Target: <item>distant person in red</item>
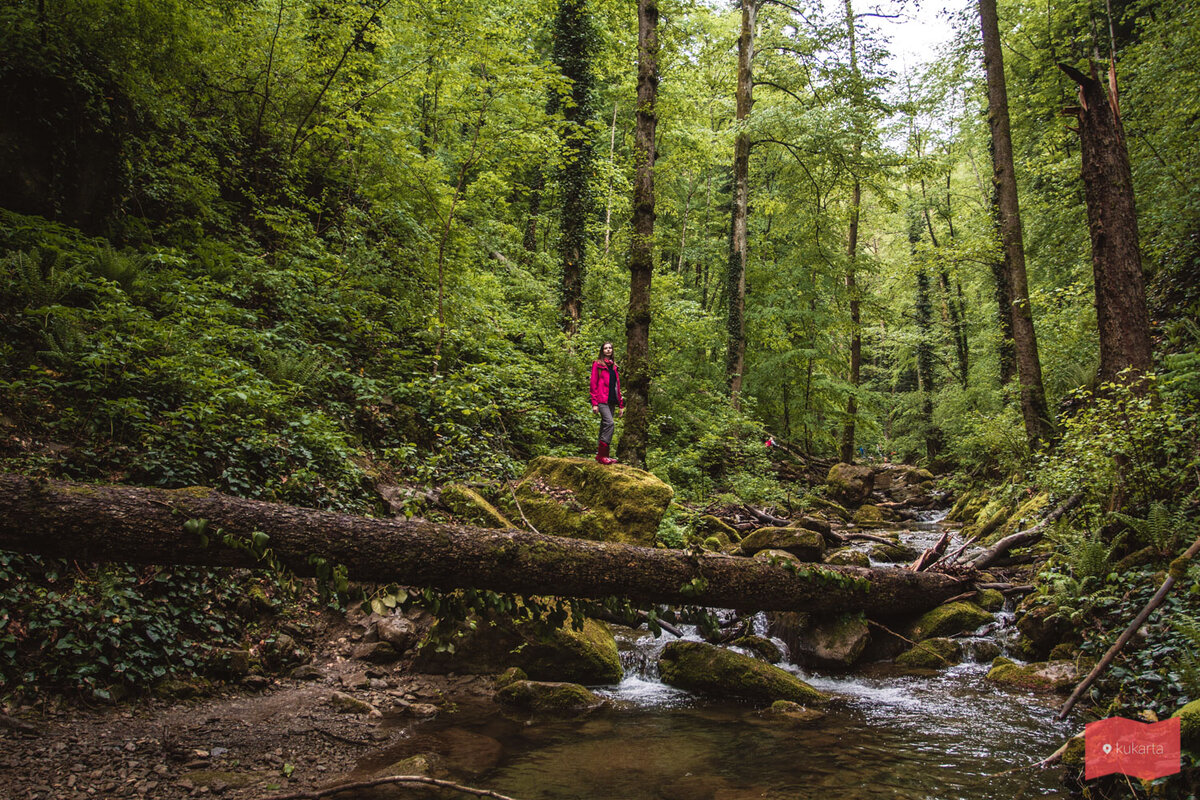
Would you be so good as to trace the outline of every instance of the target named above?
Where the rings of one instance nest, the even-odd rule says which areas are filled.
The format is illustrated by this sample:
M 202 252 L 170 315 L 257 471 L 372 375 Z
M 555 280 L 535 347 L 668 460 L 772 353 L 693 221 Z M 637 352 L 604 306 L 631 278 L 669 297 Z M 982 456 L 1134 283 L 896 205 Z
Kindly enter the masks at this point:
M 608 457 L 615 426 L 613 412 L 614 407 L 618 416 L 623 415 L 624 401 L 620 388 L 620 377 L 613 357 L 614 349 L 611 342 L 605 342 L 600 349 L 600 357 L 592 363 L 590 386 L 590 397 L 593 413 L 599 413 L 601 418 L 599 433 L 599 442 L 596 461 L 602 464 L 616 463 L 617 459 Z

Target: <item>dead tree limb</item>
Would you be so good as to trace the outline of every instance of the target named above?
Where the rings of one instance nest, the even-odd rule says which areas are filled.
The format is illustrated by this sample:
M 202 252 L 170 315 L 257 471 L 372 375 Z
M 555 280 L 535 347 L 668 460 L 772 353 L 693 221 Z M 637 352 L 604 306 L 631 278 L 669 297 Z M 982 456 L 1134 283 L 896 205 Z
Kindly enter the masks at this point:
M 486 529 L 413 520 L 366 518 L 226 496 L 207 489 L 166 490 L 38 480 L 0 473 L 0 549 L 85 560 L 262 568 L 253 548 L 222 545 L 223 536 L 265 545 L 280 564 L 300 576 L 316 575 L 315 558 L 346 566 L 350 580 L 450 589 L 467 588 L 579 598 L 623 597 L 635 602 L 680 604 L 749 610 L 802 610 L 818 613 L 862 612 L 883 617 L 921 612 L 963 589 L 963 580 L 948 575 L 830 565 L 785 565 L 729 555 L 650 548 L 509 530 Z M 194 524 L 184 529 L 189 520 L 207 520 L 207 536 L 199 535 Z
M 1181 557 L 1171 563 L 1168 575 L 1156 593 L 1084 679 L 1078 684 L 1057 715 L 1058 720 L 1064 719 L 1090 685 L 1105 671 L 1125 645 L 1148 618 L 1153 611 L 1161 604 L 1177 580 L 1185 574 L 1190 561 L 1200 552 L 1200 538 L 1198 538 Z
M 429 786 L 496 800 L 515 800 L 514 798 L 489 790 L 479 789 L 443 780 L 417 775 L 398 775 L 368 780 L 342 783 L 321 789 L 269 796 L 264 800 L 313 800 L 345 792 L 356 791 L 387 785 L 412 785 Z
M 1030 528 L 1005 537 L 975 559 L 972 563 L 976 569 L 983 569 L 989 566 L 1007 552 L 1016 547 L 1029 545 L 1039 540 L 1047 528 L 1069 511 L 1076 507 L 1081 502 L 1083 495 L 1078 493 L 1073 495 L 1050 513 L 1040 522 Z

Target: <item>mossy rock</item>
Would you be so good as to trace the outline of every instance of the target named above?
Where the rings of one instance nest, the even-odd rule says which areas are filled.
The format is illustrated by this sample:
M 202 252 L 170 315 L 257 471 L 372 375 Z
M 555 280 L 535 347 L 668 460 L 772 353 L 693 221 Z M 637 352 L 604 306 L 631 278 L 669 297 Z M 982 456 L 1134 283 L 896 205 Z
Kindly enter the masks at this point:
M 1053 661 L 1058 660 L 1070 660 L 1074 661 L 1080 653 L 1079 645 L 1070 643 L 1060 643 L 1050 650 L 1049 660 Z
M 534 680 L 564 679 L 590 685 L 618 683 L 623 676 L 615 638 L 604 623 L 589 618 L 581 631 L 575 631 L 567 624 L 543 636 L 529 624 L 515 624 L 508 616 L 489 619 L 474 619 L 474 630 L 467 625 L 460 626 L 461 637 L 455 638 L 455 652 L 435 652 L 432 646 L 419 650 L 414 663 L 414 670 L 432 673 L 455 672 L 466 674 L 492 674 L 513 666 L 518 667 Z
M 824 562 L 831 565 L 846 566 L 870 567 L 870 558 L 866 552 L 852 548 L 843 548 L 827 554 Z
M 797 556 L 787 551 L 772 549 L 767 549 L 756 552 L 752 557 L 757 560 L 770 562 L 782 565 L 787 564 L 800 564 L 805 563 Z M 742 554 L 739 547 L 737 554 Z
M 951 636 L 971 632 L 994 620 L 992 615 L 974 603 L 961 601 L 942 605 L 924 614 L 908 629 L 907 636 L 914 641 L 920 642 L 930 638 Z
M 1039 493 L 1019 505 L 996 530 L 988 535 L 987 543 L 991 544 L 1011 534 L 1032 526 L 1036 521 L 1041 512 L 1049 505 L 1050 501 L 1048 493 Z
M 827 716 L 825 712 L 815 709 L 807 708 L 795 702 L 786 700 L 777 700 L 760 713 L 766 719 L 778 722 L 783 722 L 793 727 L 809 727 L 822 720 Z
M 780 699 L 805 704 L 821 704 L 828 700 L 827 696 L 802 681 L 793 674 L 749 656 L 704 643 L 680 640 L 669 643 L 664 649 L 658 661 L 661 680 L 669 685 L 722 698 L 735 698 L 755 703 L 768 704 Z
M 560 682 L 542 682 L 526 680 L 517 680 L 508 684 L 497 692 L 497 699 L 503 704 L 532 711 L 545 712 L 573 712 L 594 708 L 602 702 L 598 696 L 579 684 Z
M 1195 700 L 1179 708 L 1171 716 L 1180 719 L 1180 740 L 1183 747 L 1194 753 L 1200 753 L 1200 700 Z
M 868 504 L 864 504 L 855 511 L 853 518 L 853 522 L 857 525 L 863 527 L 868 527 L 885 521 L 882 511 L 878 506 Z
M 1056 692 L 1067 694 L 1076 686 L 1081 677 L 1078 666 L 1073 661 L 1060 661 L 1036 662 L 1021 666 L 1003 656 L 994 660 L 986 677 L 990 681 L 1031 691 L 1047 693 Z
M 715 536 L 723 540 L 727 544 L 739 541 L 741 537 L 739 532 L 714 515 L 703 515 L 696 520 L 695 529 L 698 535 L 704 538 Z
M 916 485 L 928 482 L 934 481 L 935 477 L 931 471 L 925 468 L 919 467 L 912 467 L 905 472 L 905 481 L 911 485 Z
M 823 536 L 827 536 L 832 532 L 832 527 L 828 521 L 813 516 L 805 515 L 795 520 L 789 527 L 805 529 L 819 533 Z
M 876 561 L 886 563 L 906 563 L 914 561 L 920 554 L 919 550 L 903 544 L 888 545 L 878 544 L 871 548 L 870 558 Z
M 1068 741 L 1066 748 L 1063 752 L 1062 760 L 1064 766 L 1076 768 L 1084 768 L 1086 760 L 1086 745 L 1085 736 L 1081 733 Z
M 817 508 L 823 509 L 838 517 L 845 522 L 849 522 L 852 517 L 852 513 L 839 503 L 830 499 L 814 495 L 806 498 L 807 503 Z
M 765 527 L 757 530 L 742 539 L 740 549 L 744 555 L 753 555 L 763 550 L 781 550 L 791 554 L 801 561 L 812 562 L 821 562 L 825 549 L 824 537 L 817 532 L 802 528 Z
M 777 663 L 783 659 L 783 653 L 777 644 L 764 637 L 755 635 L 747 635 L 734 640 L 729 644 L 748 651 L 757 657 L 769 663 Z
M 959 664 L 962 656 L 960 644 L 953 639 L 937 637 L 924 640 L 918 643 L 895 659 L 895 663 L 900 666 L 916 668 L 938 669 Z
M 516 527 L 495 507 L 478 492 L 462 484 L 450 484 L 442 488 L 440 499 L 442 504 L 458 517 L 478 527 L 505 529 Z
M 874 487 L 874 472 L 870 467 L 860 466 L 842 462 L 832 466 L 827 474 L 826 485 L 829 495 L 844 506 L 855 507 L 866 501 Z
M 982 608 L 990 612 L 998 612 L 1003 608 L 1005 601 L 1004 595 L 1000 591 L 993 589 L 984 589 L 978 591 L 975 602 Z
M 1142 567 L 1153 565 L 1161 560 L 1161 553 L 1156 547 L 1146 546 L 1122 558 L 1111 570 L 1120 574 L 1133 571 Z
M 586 539 L 653 546 L 659 525 L 674 495 L 673 489 L 651 473 L 621 464 L 602 465 L 591 459 L 541 456 L 531 461 L 516 491 L 523 512 L 536 529 L 543 533 Z
M 838 670 L 843 670 L 851 668 L 861 656 L 870 640 L 870 630 L 862 615 L 853 614 L 835 618 L 818 620 L 799 630 L 793 652 L 793 660 L 801 665 Z
M 1064 643 L 1077 644 L 1080 640 L 1080 630 L 1068 620 L 1056 614 L 1057 608 L 1044 602 L 1040 595 L 1030 595 L 1018 605 L 1015 624 L 1021 635 L 1015 644 L 1021 657 L 1031 660 L 1045 659 L 1056 646 Z
M 523 670 L 518 667 L 510 667 L 495 678 L 495 686 L 497 690 L 501 689 L 517 681 L 528 681 L 528 676 Z

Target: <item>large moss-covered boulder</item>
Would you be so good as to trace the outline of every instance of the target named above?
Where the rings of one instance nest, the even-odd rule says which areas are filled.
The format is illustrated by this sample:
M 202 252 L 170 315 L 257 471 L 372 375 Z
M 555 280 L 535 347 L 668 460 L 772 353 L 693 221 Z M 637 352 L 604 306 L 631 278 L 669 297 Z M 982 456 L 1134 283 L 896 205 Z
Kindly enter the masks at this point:
M 669 685 L 722 698 L 734 698 L 765 705 L 780 700 L 788 700 L 807 705 L 820 704 L 828 700 L 827 696 L 805 683 L 793 674 L 754 658 L 705 643 L 679 640 L 669 643 L 664 649 L 659 660 L 660 678 Z
M 803 528 L 783 527 L 765 527 L 757 530 L 743 538 L 740 545 L 740 552 L 745 555 L 753 555 L 763 550 L 780 550 L 791 554 L 801 561 L 812 562 L 821 562 L 825 549 L 825 539 L 820 533 Z
M 924 614 L 908 629 L 907 636 L 914 641 L 922 641 L 928 638 L 953 636 L 972 632 L 993 620 L 993 616 L 974 603 L 961 601 L 942 605 Z
M 962 657 L 961 646 L 957 641 L 947 638 L 931 638 L 917 643 L 913 647 L 896 658 L 895 663 L 900 666 L 931 669 L 938 669 L 955 665 L 959 663 Z
M 419 652 L 414 667 L 417 671 L 435 673 L 452 671 L 467 674 L 497 674 L 510 667 L 518 667 L 534 680 L 563 680 L 592 685 L 618 683 L 623 675 L 615 639 L 605 623 L 589 619 L 580 631 L 573 630 L 569 624 L 544 635 L 527 624 L 518 625 L 505 617 L 489 620 L 475 620 L 475 629 L 465 624 L 461 629 L 462 636 L 454 640 L 454 653 L 436 653 L 430 646 Z
M 831 467 L 827 476 L 826 485 L 828 492 L 834 500 L 847 507 L 855 507 L 866 501 L 874 488 L 874 472 L 870 467 L 854 465 L 842 462 Z
M 849 669 L 861 656 L 870 640 L 870 631 L 864 618 L 860 615 L 849 615 L 838 618 L 817 621 L 798 630 L 792 657 L 795 662 L 802 665 L 827 669 L 842 670 Z
M 987 542 L 993 543 L 1007 536 L 1036 524 L 1041 513 L 1049 504 L 1049 493 L 1039 493 L 1020 504 L 993 532 L 988 535 Z
M 866 552 L 849 547 L 845 547 L 830 553 L 825 557 L 825 563 L 832 565 L 864 567 L 870 567 L 870 558 Z
M 541 682 L 525 680 L 517 680 L 509 683 L 498 691 L 496 697 L 503 704 L 533 711 L 555 713 L 580 711 L 596 707 L 602 702 L 598 696 L 579 684 L 559 682 Z
M 1072 624 L 1066 616 L 1057 614 L 1058 608 L 1046 602 L 1045 596 L 1034 594 L 1026 597 L 1018 606 L 1015 624 L 1021 635 L 1016 642 L 1017 653 L 1023 658 L 1031 660 L 1046 659 L 1056 646 L 1065 643 L 1077 643 L 1081 640 L 1079 628 Z
M 999 657 L 994 660 L 986 678 L 990 681 L 1031 691 L 1048 693 L 1055 692 L 1066 694 L 1071 692 L 1082 676 L 1076 663 L 1072 661 L 1059 661 L 1039 662 L 1021 665 L 1003 657 Z
M 456 516 L 476 526 L 488 528 L 511 528 L 515 527 L 500 511 L 475 490 L 460 484 L 450 484 L 442 488 L 440 502 Z
M 611 541 L 652 546 L 661 520 L 673 496 L 673 489 L 651 473 L 620 464 L 602 465 L 591 459 L 541 456 L 531 461 L 516 491 L 521 510 L 540 533 L 603 541 Z

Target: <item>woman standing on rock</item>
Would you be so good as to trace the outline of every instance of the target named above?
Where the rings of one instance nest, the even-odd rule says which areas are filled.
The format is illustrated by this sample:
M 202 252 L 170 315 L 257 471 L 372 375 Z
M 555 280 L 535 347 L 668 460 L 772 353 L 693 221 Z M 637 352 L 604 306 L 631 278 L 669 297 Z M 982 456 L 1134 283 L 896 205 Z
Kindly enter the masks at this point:
M 620 388 L 620 378 L 613 356 L 614 350 L 612 342 L 605 342 L 600 348 L 600 357 L 592 363 L 590 386 L 590 396 L 593 413 L 599 413 L 601 418 L 599 433 L 599 442 L 596 461 L 602 464 L 615 464 L 616 459 L 608 457 L 615 426 L 612 408 L 616 407 L 618 416 L 623 415 L 624 401 Z

